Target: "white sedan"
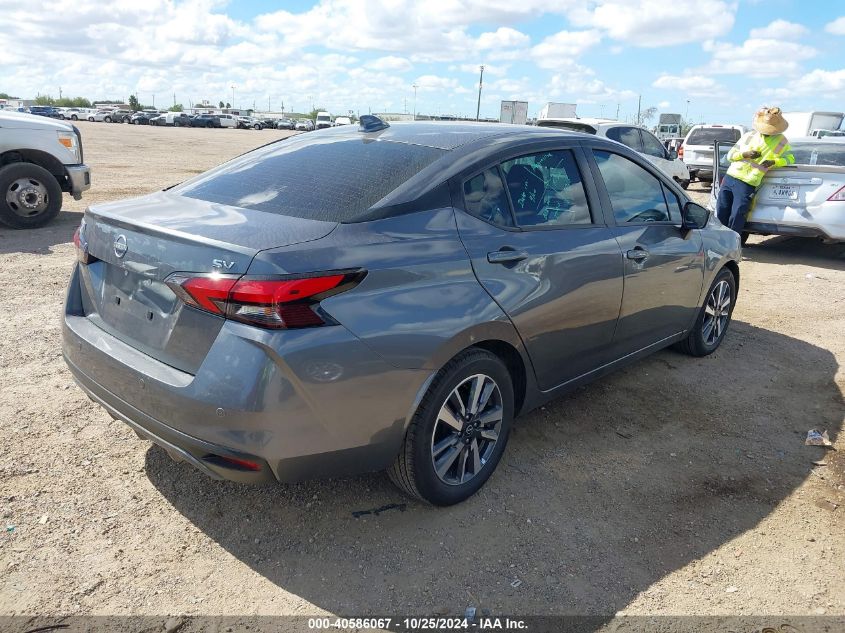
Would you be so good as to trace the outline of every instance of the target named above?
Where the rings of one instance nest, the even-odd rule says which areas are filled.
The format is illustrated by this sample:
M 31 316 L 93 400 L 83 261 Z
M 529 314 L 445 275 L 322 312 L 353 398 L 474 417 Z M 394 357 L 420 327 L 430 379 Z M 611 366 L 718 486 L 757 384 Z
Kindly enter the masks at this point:
M 845 242 L 845 137 L 828 137 L 822 138 L 804 137 L 789 140 L 796 161 L 794 165 L 769 170 L 755 196 L 742 237 L 744 242 L 750 234 L 814 237 L 833 242 Z M 726 156 L 732 145 L 718 143 L 714 155 L 714 178 L 709 207 L 715 210 L 720 183 L 728 168 Z

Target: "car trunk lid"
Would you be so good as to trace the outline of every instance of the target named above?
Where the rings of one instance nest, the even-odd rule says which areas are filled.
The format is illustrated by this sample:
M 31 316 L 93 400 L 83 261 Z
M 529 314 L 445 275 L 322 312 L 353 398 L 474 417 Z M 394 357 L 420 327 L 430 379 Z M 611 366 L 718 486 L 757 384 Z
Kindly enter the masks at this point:
M 83 304 L 87 317 L 101 328 L 124 342 L 165 363 L 186 372 L 195 373 L 223 324 L 223 318 L 184 306 L 165 281 L 175 273 L 239 275 L 246 272 L 254 256 L 259 251 L 318 239 L 330 233 L 338 223 L 298 218 L 218 204 L 162 192 L 154 195 L 88 209 L 82 236 L 91 261 L 81 268 Z

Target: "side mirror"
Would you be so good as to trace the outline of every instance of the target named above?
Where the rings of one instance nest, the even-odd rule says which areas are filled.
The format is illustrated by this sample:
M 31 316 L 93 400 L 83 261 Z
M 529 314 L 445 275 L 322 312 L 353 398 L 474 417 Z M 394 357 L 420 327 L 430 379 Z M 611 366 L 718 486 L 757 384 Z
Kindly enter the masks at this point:
M 685 205 L 683 209 L 682 225 L 684 229 L 702 229 L 707 225 L 710 214 L 709 210 L 689 200 Z
M 677 150 L 673 148 L 668 150 L 668 159 L 671 160 L 675 160 L 678 158 L 678 154 Z

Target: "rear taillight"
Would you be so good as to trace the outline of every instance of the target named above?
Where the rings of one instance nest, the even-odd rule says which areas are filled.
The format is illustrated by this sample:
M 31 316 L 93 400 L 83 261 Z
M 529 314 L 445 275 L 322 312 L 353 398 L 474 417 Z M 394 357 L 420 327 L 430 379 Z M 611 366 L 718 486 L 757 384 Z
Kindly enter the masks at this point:
M 678 157 L 682 159 L 683 159 L 684 153 L 684 147 L 682 144 L 678 149 Z
M 194 277 L 178 274 L 168 277 L 167 284 L 182 301 L 191 306 L 223 317 L 261 327 L 276 329 L 288 329 L 321 326 L 334 322 L 320 310 L 320 301 L 328 297 L 350 289 L 359 283 L 364 276 L 362 271 L 340 271 L 317 275 L 270 278 L 262 277 L 256 278 L 221 275 L 199 276 Z
M 828 198 L 828 201 L 845 201 L 845 185 L 836 192 Z
M 88 252 L 88 244 L 85 235 L 85 220 L 84 217 L 79 226 L 75 231 L 73 237 L 73 243 L 75 247 L 76 255 L 78 261 L 84 264 L 88 264 L 91 258 Z

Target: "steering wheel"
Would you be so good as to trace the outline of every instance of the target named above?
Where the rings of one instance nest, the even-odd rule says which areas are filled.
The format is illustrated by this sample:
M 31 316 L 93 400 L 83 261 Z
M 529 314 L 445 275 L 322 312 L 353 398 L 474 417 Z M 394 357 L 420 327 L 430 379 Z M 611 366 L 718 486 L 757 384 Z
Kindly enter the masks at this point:
M 648 209 L 633 216 L 626 221 L 629 222 L 638 221 L 647 222 L 654 222 L 667 220 L 666 214 L 656 209 Z

